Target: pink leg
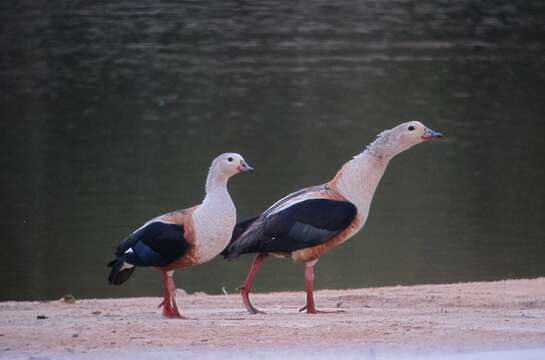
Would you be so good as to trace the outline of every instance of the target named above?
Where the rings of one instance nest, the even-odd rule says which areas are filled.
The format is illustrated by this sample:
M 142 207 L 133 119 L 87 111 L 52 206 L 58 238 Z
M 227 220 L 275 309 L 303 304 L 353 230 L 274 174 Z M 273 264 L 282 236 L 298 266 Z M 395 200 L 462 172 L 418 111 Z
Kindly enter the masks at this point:
M 249 298 L 249 293 L 253 285 L 255 278 L 257 272 L 262 265 L 264 260 L 268 255 L 267 253 L 261 253 L 257 255 L 252 264 L 250 270 L 244 283 L 239 289 L 245 306 L 249 313 L 254 314 L 261 313 L 265 313 L 259 310 L 252 305 Z
M 306 264 L 305 273 L 306 287 L 307 299 L 307 303 L 304 307 L 299 310 L 299 312 L 306 310 L 308 314 L 329 313 L 336 313 L 343 312 L 342 310 L 334 311 L 322 311 L 316 309 L 314 300 L 313 295 L 313 290 L 314 270 L 315 262 Z
M 176 286 L 174 281 L 172 277 L 172 273 L 167 272 L 163 272 L 163 278 L 164 298 L 163 302 L 159 306 L 163 306 L 163 317 L 173 319 L 188 319 L 181 315 L 178 310 L 175 298 L 176 296 Z

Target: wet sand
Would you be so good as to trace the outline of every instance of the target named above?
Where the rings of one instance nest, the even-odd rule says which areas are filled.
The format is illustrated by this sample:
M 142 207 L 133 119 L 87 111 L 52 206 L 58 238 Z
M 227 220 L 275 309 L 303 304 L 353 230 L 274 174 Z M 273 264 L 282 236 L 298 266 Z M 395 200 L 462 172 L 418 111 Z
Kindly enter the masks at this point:
M 281 354 L 317 354 L 319 358 L 353 353 L 364 358 L 380 358 L 398 354 L 405 356 L 440 353 L 444 354 L 521 349 L 545 348 L 545 279 L 517 280 L 439 285 L 403 286 L 377 288 L 317 291 L 315 297 L 318 307 L 325 310 L 343 310 L 343 313 L 311 315 L 297 312 L 306 300 L 304 292 L 253 293 L 253 303 L 268 314 L 247 315 L 238 295 L 178 294 L 177 299 L 181 312 L 191 320 L 164 320 L 158 307 L 161 298 L 85 299 L 70 304 L 60 300 L 41 302 L 0 302 L 0 358 L 20 359 L 39 358 L 99 358 L 107 354 L 107 358 L 172 358 L 174 353 L 179 358 L 231 357 L 244 354 L 249 358 L 288 357 Z

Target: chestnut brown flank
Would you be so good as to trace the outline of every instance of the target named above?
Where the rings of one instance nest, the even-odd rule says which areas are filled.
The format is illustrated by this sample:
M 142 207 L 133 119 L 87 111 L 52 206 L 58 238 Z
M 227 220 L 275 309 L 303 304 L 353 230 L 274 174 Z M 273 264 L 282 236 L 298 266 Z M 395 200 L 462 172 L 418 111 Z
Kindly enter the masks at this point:
M 167 223 L 182 225 L 184 229 L 184 237 L 190 245 L 189 251 L 184 255 L 170 264 L 161 267 L 157 267 L 158 270 L 163 271 L 169 271 L 190 266 L 198 263 L 198 259 L 196 256 L 196 250 L 194 245 L 195 241 L 195 236 L 192 217 L 190 215 L 199 207 L 197 206 L 190 208 L 171 212 L 161 216 L 157 220 Z

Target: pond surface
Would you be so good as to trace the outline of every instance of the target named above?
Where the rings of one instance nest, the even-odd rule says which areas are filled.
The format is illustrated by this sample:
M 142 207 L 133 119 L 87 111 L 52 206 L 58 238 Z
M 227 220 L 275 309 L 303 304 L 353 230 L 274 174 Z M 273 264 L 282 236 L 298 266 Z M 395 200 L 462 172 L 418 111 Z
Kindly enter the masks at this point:
M 317 267 L 316 288 L 352 288 L 399 284 L 436 283 L 544 276 L 545 156 L 545 3 L 541 1 L 307 1 L 267 0 L 258 2 L 224 0 L 220 1 L 120 1 L 112 4 L 81 1 L 19 2 L 17 6 L 0 5 L 0 107 L 2 122 L 0 162 L 2 202 L 1 226 L 0 299 L 54 299 L 71 292 L 78 298 L 160 295 L 160 274 L 149 269 L 139 269 L 123 287 L 108 287 L 106 266 L 117 243 L 148 219 L 166 211 L 192 206 L 202 200 L 209 161 L 223 151 L 239 151 L 258 170 L 251 175 L 234 177 L 229 186 L 241 219 L 255 214 L 292 191 L 329 180 L 343 163 L 364 149 L 377 133 L 407 120 L 418 120 L 447 135 L 443 142 L 417 146 L 393 160 L 378 188 L 366 227 L 347 243 L 322 257 Z M 176 273 L 177 285 L 187 291 L 230 292 L 243 281 L 252 256 L 229 262 L 220 260 Z M 257 277 L 255 291 L 303 290 L 303 267 L 284 260 L 269 260 Z

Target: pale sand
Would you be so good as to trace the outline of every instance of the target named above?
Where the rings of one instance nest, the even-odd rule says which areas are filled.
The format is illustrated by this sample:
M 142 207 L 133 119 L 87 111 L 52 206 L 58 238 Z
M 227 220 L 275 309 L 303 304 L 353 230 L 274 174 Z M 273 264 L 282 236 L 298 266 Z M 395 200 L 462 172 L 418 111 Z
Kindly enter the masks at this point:
M 297 312 L 306 300 L 304 292 L 287 292 L 252 294 L 254 305 L 268 313 L 264 315 L 249 315 L 244 311 L 239 295 L 177 295 L 181 312 L 192 320 L 164 320 L 158 307 L 161 298 L 87 299 L 68 304 L 62 301 L 32 302 L 0 302 L 0 358 L 91 358 L 101 358 L 101 354 L 108 354 L 107 358 L 141 358 L 133 355 L 171 354 L 180 354 L 181 358 L 196 358 L 195 354 L 248 354 L 273 354 L 300 353 L 315 352 L 319 354 L 356 352 L 367 358 L 379 358 L 388 354 L 413 354 L 448 353 L 513 349 L 545 348 L 545 278 L 538 279 L 438 285 L 404 286 L 361 289 L 316 291 L 315 297 L 318 307 L 325 310 L 342 309 L 346 313 L 311 315 Z M 37 319 L 37 315 L 45 315 L 47 319 Z

